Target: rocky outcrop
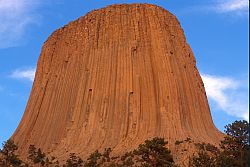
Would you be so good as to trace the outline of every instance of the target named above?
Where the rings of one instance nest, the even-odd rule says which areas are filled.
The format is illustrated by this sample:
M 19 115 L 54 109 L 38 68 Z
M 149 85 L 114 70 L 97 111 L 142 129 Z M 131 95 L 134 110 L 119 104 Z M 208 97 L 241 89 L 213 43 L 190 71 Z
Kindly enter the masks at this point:
M 30 144 L 34 144 L 43 150 L 62 159 L 71 152 L 85 156 L 97 149 L 101 150 L 105 148 L 110 147 L 114 149 L 114 154 L 119 154 L 132 149 L 136 147 L 146 139 L 157 136 L 165 138 L 169 143 L 169 147 L 175 149 L 175 140 L 182 140 L 188 137 L 197 142 L 218 143 L 222 135 L 215 127 L 212 121 L 204 86 L 196 66 L 196 62 L 192 51 L 187 43 L 182 29 L 176 17 L 161 7 L 147 4 L 126 4 L 122 5 L 114 5 L 93 11 L 82 17 L 55 31 L 44 44 L 37 66 L 35 79 L 30 97 L 22 120 L 12 137 L 19 146 L 21 154 L 25 155 Z

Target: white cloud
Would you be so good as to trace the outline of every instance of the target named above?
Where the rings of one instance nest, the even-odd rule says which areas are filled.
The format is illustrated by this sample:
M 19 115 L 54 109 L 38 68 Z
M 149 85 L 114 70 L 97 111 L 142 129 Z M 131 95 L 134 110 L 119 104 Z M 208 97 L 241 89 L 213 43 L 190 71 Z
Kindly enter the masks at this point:
M 32 24 L 37 22 L 38 16 L 34 9 L 38 6 L 40 0 L 0 0 L 0 48 L 4 48 L 18 45 L 20 41 L 23 37 L 26 29 L 28 25 Z
M 35 74 L 36 69 L 27 69 L 23 70 L 15 70 L 10 76 L 10 77 L 18 79 L 22 79 L 27 80 L 33 82 Z
M 215 9 L 217 12 L 224 13 L 235 12 L 233 13 L 241 14 L 248 13 L 249 9 L 249 0 L 217 0 L 216 4 L 215 5 Z
M 248 87 L 245 86 L 249 84 L 247 84 L 230 77 L 224 77 L 205 74 L 201 74 L 205 87 L 208 98 L 215 103 L 217 107 L 225 112 L 230 115 L 235 117 L 242 118 L 249 121 L 249 113 L 248 92 Z

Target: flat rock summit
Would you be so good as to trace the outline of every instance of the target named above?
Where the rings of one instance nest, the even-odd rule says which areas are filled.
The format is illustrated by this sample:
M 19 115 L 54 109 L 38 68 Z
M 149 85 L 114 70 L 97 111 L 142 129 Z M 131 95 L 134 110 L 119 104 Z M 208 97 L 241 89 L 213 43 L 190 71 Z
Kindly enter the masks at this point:
M 195 141 L 218 144 L 223 134 L 217 130 L 213 123 L 203 83 L 196 66 L 196 61 L 191 49 L 187 43 L 182 29 L 176 17 L 161 7 L 148 4 L 123 4 L 121 5 L 113 5 L 93 11 L 61 28 L 55 31 L 44 44 L 38 61 L 36 74 L 29 100 L 22 119 L 12 138 L 18 144 L 21 156 L 27 155 L 28 145 L 33 144 L 47 153 L 62 159 L 72 152 L 84 157 L 98 149 L 102 150 L 109 147 L 114 149 L 114 154 L 120 154 L 133 149 L 146 140 L 155 137 L 164 137 L 170 149 L 175 150 L 175 141 L 190 138 Z

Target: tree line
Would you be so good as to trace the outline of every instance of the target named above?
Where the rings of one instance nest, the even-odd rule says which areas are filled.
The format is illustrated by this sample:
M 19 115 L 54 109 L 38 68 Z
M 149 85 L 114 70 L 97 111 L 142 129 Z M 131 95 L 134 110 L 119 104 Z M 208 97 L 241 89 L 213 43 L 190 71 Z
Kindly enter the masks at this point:
M 68 158 L 65 162 L 60 164 L 56 157 L 48 157 L 40 148 L 36 148 L 35 145 L 30 145 L 28 152 L 27 162 L 21 160 L 17 154 L 18 146 L 11 140 L 4 142 L 3 147 L 0 151 L 0 167 L 30 167 L 34 166 L 55 167 L 103 167 L 101 166 L 110 167 L 178 167 L 174 160 L 170 150 L 166 146 L 167 142 L 162 138 L 156 137 L 146 141 L 138 146 L 138 148 L 134 150 L 117 157 L 111 156 L 112 150 L 111 148 L 106 148 L 102 153 L 97 150 L 91 154 L 89 156 L 85 161 L 75 153 L 70 153 Z M 195 143 L 198 150 L 196 153 L 189 158 L 189 167 L 248 167 L 249 163 L 249 125 L 247 121 L 236 121 L 233 123 L 225 126 L 225 134 L 224 140 L 221 141 L 219 148 L 209 143 Z M 176 141 L 175 144 L 178 145 L 185 142 L 191 143 L 191 138 L 188 138 L 184 141 Z

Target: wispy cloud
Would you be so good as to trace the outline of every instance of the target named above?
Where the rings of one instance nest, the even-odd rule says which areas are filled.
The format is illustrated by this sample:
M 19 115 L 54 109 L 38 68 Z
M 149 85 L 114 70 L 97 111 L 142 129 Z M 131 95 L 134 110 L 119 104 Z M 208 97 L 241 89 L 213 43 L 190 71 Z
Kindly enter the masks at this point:
M 247 14 L 249 10 L 249 0 L 217 0 L 214 6 L 214 8 L 217 12 L 222 13 L 233 13 L 231 12 L 238 14 Z
M 247 120 L 249 120 L 249 116 L 248 91 L 248 87 L 245 86 L 249 84 L 243 83 L 243 82 L 233 78 L 229 77 L 224 77 L 212 75 L 204 74 L 202 74 L 202 77 L 208 97 L 211 100 L 215 103 L 217 107 L 225 112 L 230 115 L 233 116 Z
M 249 12 L 249 0 L 213 0 L 209 1 L 199 1 L 201 2 L 195 5 L 188 6 L 183 9 L 182 9 L 181 13 L 186 15 L 187 14 L 197 13 L 199 14 L 204 13 L 208 14 L 212 13 L 216 13 L 220 15 L 227 15 L 231 16 L 235 18 L 238 18 L 242 16 L 248 16 Z
M 26 80 L 33 82 L 35 74 L 35 70 L 37 70 L 33 68 L 31 69 L 15 70 L 15 71 L 11 73 L 10 77 L 13 78 L 19 79 Z
M 20 41 L 23 37 L 27 26 L 33 23 L 37 23 L 38 16 L 36 12 L 35 13 L 35 9 L 39 4 L 39 0 L 0 0 L 0 48 L 4 48 L 18 45 Z

